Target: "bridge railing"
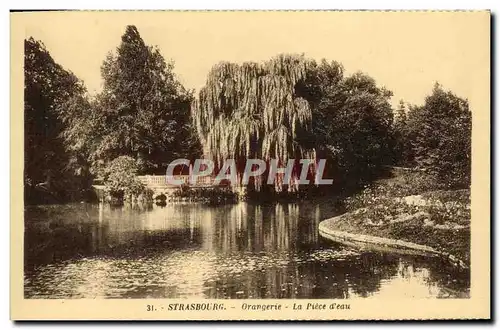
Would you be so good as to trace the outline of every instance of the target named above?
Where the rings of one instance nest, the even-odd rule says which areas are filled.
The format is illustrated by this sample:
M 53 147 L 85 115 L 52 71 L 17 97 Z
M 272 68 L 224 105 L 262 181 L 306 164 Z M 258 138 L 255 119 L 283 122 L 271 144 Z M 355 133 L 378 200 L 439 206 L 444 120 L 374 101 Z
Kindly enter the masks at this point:
M 190 182 L 191 175 L 176 175 L 172 176 L 160 175 L 145 175 L 143 176 L 137 176 L 138 180 L 145 185 L 150 187 L 169 186 L 177 186 L 172 183 L 174 179 L 175 180 L 179 180 L 184 183 L 182 184 L 191 185 Z M 206 176 L 202 176 L 197 178 L 196 184 L 193 186 L 210 186 L 214 185 L 215 177 Z
M 137 176 L 137 179 L 142 183 L 147 186 L 163 186 L 167 184 L 166 181 L 166 176 L 162 175 L 146 175 L 142 176 Z

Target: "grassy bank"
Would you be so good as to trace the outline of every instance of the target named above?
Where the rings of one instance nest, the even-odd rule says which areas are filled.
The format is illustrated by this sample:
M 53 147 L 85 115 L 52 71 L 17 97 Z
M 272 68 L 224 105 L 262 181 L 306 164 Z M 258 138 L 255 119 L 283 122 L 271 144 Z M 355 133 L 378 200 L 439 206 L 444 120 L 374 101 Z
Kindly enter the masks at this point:
M 409 242 L 428 246 L 444 253 L 453 255 L 463 261 L 466 265 L 470 265 L 470 190 L 448 190 L 444 187 L 436 184 L 431 177 L 424 173 L 398 170 L 393 172 L 392 177 L 381 180 L 366 188 L 360 193 L 346 199 L 345 204 L 347 212 L 330 223 L 331 229 L 351 233 L 403 240 Z

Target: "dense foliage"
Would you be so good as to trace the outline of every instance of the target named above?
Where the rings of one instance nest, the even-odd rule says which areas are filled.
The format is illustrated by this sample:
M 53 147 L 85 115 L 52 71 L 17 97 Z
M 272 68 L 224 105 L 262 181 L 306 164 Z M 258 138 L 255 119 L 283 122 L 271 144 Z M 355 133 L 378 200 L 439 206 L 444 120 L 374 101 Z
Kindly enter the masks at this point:
M 42 43 L 31 38 L 24 42 L 25 49 L 24 58 L 24 79 L 25 83 L 24 92 L 24 141 L 25 145 L 24 172 L 25 197 L 28 202 L 60 202 L 65 200 L 68 195 L 74 193 L 78 194 L 78 190 L 86 185 L 85 180 L 81 173 L 68 166 L 71 162 L 69 155 L 65 152 L 65 146 L 60 136 L 64 126 L 58 114 L 58 107 L 74 97 L 81 97 L 85 93 L 85 89 L 81 81 L 72 73 L 66 70 L 56 63 Z M 42 193 L 50 190 L 50 194 Z M 41 198 L 43 194 L 46 198 Z
M 200 148 L 192 129 L 189 109 L 192 96 L 177 80 L 173 72 L 173 64 L 165 61 L 158 49 L 146 45 L 134 26 L 128 26 L 116 54 L 109 53 L 103 64 L 101 70 L 104 83 L 103 91 L 90 101 L 75 98 L 67 106 L 66 115 L 67 129 L 65 135 L 68 145 L 80 154 L 85 155 L 95 175 L 100 176 L 107 163 L 120 156 L 126 155 L 134 158 L 137 162 L 139 172 L 155 173 L 163 173 L 169 162 L 178 157 L 195 158 L 200 154 Z
M 95 96 L 88 96 L 82 83 L 71 73 L 66 71 L 56 63 L 41 43 L 30 39 L 25 41 L 25 142 L 25 186 L 29 188 L 43 183 L 45 190 L 53 194 L 56 181 L 65 182 L 57 185 L 69 189 L 66 178 L 70 173 L 74 183 L 76 176 L 81 180 L 76 185 L 83 189 L 88 188 L 92 177 L 105 178 L 112 162 L 119 157 L 128 156 L 136 162 L 138 173 L 164 173 L 167 163 L 176 158 L 197 158 L 202 151 L 190 117 L 190 104 L 192 100 L 192 92 L 186 90 L 177 80 L 173 72 L 173 63 L 165 61 L 158 49 L 146 45 L 134 26 L 128 26 L 115 53 L 110 53 L 104 61 L 101 70 L 104 83 L 103 91 Z
M 471 143 L 472 119 L 467 100 L 458 97 L 449 91 L 445 91 L 440 85 L 436 84 L 431 94 L 426 98 L 423 106 L 410 106 L 405 122 L 399 121 L 400 141 L 407 153 L 402 157 L 409 166 L 417 166 L 435 176 L 438 181 L 452 187 L 466 187 L 470 186 L 471 168 Z
M 240 174 L 247 158 L 278 159 L 282 167 L 288 160 L 301 158 L 326 159 L 326 177 L 334 179 L 334 188 L 361 185 L 379 177 L 387 165 L 418 167 L 447 187 L 465 187 L 470 184 L 471 114 L 466 101 L 437 85 L 421 107 L 402 102 L 394 111 L 390 104 L 391 92 L 377 84 L 373 78 L 360 72 L 347 76 L 341 64 L 324 60 L 318 62 L 303 55 L 282 54 L 261 63 L 250 62 L 239 64 L 224 62 L 215 65 L 209 73 L 205 84 L 195 97 L 179 83 L 173 71 L 173 63 L 164 59 L 158 48 L 146 45 L 135 26 L 127 26 L 119 46 L 105 58 L 101 68 L 104 89 L 96 95 L 88 95 L 82 81 L 56 63 L 42 43 L 31 38 L 25 41 L 25 182 L 27 201 L 37 203 L 37 193 L 49 193 L 54 202 L 78 197 L 69 192 L 87 190 L 95 177 L 104 181 L 110 191 L 139 193 L 141 189 L 132 178 L 137 174 L 163 174 L 169 162 L 177 158 L 196 159 L 203 154 L 221 164 L 228 158 L 235 159 Z M 300 166 L 297 161 L 294 175 L 298 176 Z M 278 180 L 274 190 L 283 190 Z M 259 180 L 252 182 L 259 191 Z
M 280 55 L 264 63 L 245 63 L 241 65 L 223 62 L 214 66 L 208 76 L 206 84 L 200 91 L 197 99 L 193 104 L 193 116 L 206 153 L 218 162 L 231 157 L 243 163 L 247 158 L 276 159 L 283 165 L 290 159 L 327 157 L 329 166 L 329 174 L 339 181 L 363 181 L 377 172 L 384 163 L 389 162 L 389 147 L 391 139 L 392 113 L 389 101 L 391 93 L 383 88 L 379 88 L 371 77 L 361 73 L 344 78 L 342 66 L 335 62 L 329 63 L 324 60 L 319 64 L 300 55 Z
M 311 128 L 311 110 L 308 101 L 295 94 L 294 88 L 299 81 L 304 80 L 310 62 L 301 56 L 285 56 L 281 55 L 262 64 L 256 63 L 245 63 L 241 65 L 223 62 L 213 67 L 208 76 L 206 86 L 200 90 L 198 99 L 193 103 L 193 115 L 200 138 L 205 148 L 205 153 L 217 163 L 222 164 L 225 159 L 235 159 L 240 173 L 244 168 L 246 159 L 253 158 L 267 160 L 278 159 L 281 165 L 286 164 L 289 159 L 314 158 L 314 149 L 306 145 L 300 143 L 300 136 Z
M 159 169 L 162 174 L 164 167 L 180 153 L 184 156 L 189 156 L 183 152 L 186 134 L 189 129 L 189 110 L 192 97 L 176 79 L 173 73 L 173 64 L 165 61 L 157 48 L 147 46 L 142 39 L 134 26 L 128 26 L 125 33 L 122 37 L 122 41 L 115 54 L 109 54 L 102 66 L 101 71 L 104 82 L 103 90 L 97 99 L 103 118 L 104 126 L 100 134 L 99 142 L 93 155 L 93 162 L 105 162 L 121 155 L 128 155 L 135 158 L 142 172 L 150 172 Z
M 359 72 L 347 77 L 344 76 L 342 67 L 339 63 L 333 62 L 329 63 L 324 60 L 320 64 L 313 67 L 302 91 L 312 105 L 313 113 L 313 127 L 314 143 L 321 156 L 329 161 L 330 176 L 334 178 L 338 185 L 357 184 L 371 180 L 380 174 L 383 165 L 391 165 L 393 161 L 391 150 L 392 142 L 392 135 L 393 114 L 389 101 L 392 93 L 382 87 L 378 87 L 374 79 L 365 74 Z
M 112 196 L 120 195 L 129 196 L 137 196 L 141 194 L 145 191 L 145 186 L 137 179 L 138 167 L 135 159 L 128 156 L 119 156 L 110 162 L 106 167 L 104 171 L 104 181 L 106 188 Z

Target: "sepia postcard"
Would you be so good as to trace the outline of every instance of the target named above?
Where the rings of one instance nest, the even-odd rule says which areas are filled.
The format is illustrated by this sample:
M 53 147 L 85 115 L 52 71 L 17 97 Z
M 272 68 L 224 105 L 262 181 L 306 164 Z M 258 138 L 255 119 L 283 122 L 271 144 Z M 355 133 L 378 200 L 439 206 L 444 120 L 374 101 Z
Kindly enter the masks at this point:
M 73 11 L 31 12 L 11 12 L 11 320 L 405 320 L 490 319 L 490 11 Z

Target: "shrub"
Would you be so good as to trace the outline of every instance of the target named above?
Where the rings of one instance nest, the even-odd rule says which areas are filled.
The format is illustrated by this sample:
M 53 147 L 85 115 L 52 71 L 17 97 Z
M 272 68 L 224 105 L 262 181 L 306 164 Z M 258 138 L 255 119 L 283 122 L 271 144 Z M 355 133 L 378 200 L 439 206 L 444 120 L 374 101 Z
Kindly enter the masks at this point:
M 184 198 L 188 199 L 192 201 L 196 201 L 205 202 L 211 204 L 216 204 L 233 203 L 238 201 L 238 194 L 229 189 L 217 188 L 196 188 L 194 189 L 188 186 L 185 186 L 178 190 L 173 193 L 173 198 Z
M 145 186 L 137 179 L 136 175 L 138 170 L 136 162 L 134 159 L 128 156 L 119 156 L 109 163 L 105 170 L 105 177 L 104 181 L 106 189 L 111 196 L 122 198 L 125 196 L 138 196 L 145 192 Z

